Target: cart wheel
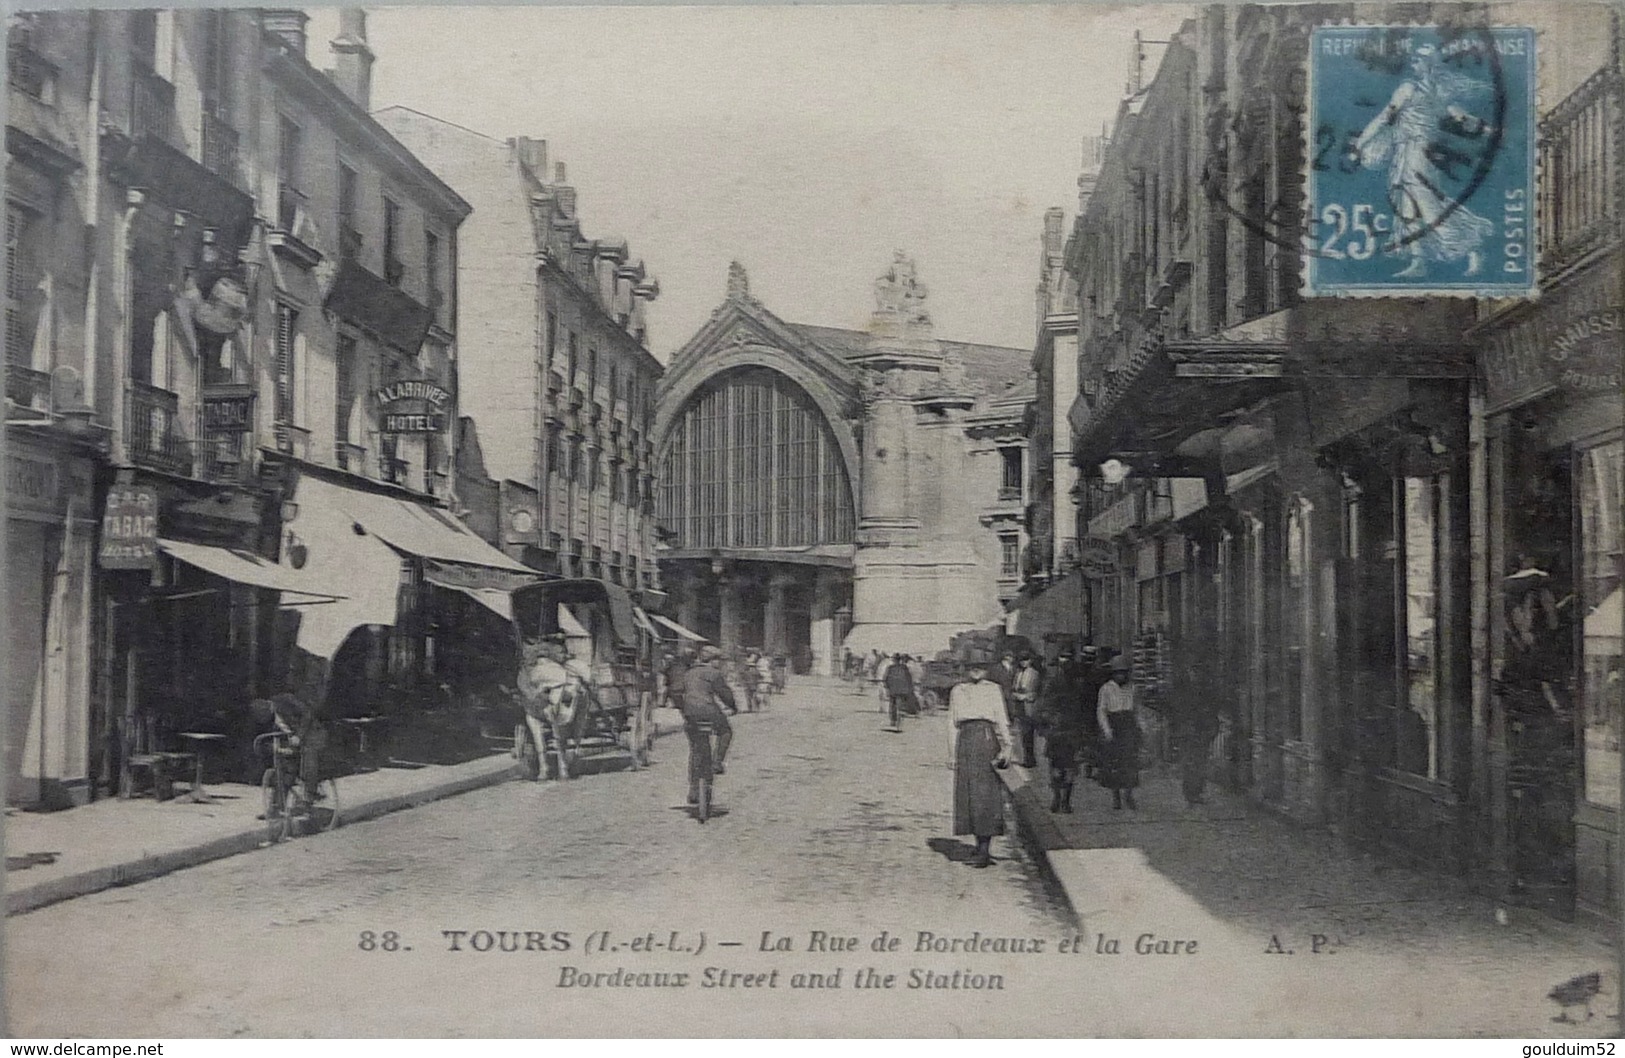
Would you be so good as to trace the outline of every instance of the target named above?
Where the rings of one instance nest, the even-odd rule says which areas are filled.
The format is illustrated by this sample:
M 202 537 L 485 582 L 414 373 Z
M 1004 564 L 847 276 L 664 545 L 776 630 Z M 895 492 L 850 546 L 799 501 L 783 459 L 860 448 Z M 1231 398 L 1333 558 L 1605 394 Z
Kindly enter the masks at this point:
M 515 725 L 512 754 L 520 763 L 520 770 L 525 779 L 533 781 L 537 779 L 541 770 L 541 764 L 538 752 L 528 726 L 523 720 Z
M 276 769 L 272 767 L 264 771 L 261 784 L 263 817 L 266 827 L 267 840 L 271 843 L 276 843 L 286 839 L 289 835 L 290 827 L 289 807 L 279 795 Z

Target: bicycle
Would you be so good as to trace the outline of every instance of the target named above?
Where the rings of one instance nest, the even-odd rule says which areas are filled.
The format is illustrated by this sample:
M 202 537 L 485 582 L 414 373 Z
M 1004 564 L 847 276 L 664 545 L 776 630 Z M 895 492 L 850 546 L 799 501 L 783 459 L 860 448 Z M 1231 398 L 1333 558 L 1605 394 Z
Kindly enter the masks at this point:
M 690 748 L 689 769 L 689 783 L 696 796 L 695 807 L 695 818 L 703 825 L 711 815 L 715 769 L 712 745 L 714 725 L 711 721 L 692 721 L 689 727 Z
M 294 744 L 294 732 L 278 730 L 255 736 L 254 743 L 256 750 L 263 744 L 268 744 L 272 763 L 263 774 L 261 783 L 263 812 L 269 843 L 277 843 L 293 835 L 297 820 L 317 830 L 326 831 L 338 826 L 340 811 L 336 780 L 328 776 L 318 782 L 313 801 L 300 776 L 302 749 Z

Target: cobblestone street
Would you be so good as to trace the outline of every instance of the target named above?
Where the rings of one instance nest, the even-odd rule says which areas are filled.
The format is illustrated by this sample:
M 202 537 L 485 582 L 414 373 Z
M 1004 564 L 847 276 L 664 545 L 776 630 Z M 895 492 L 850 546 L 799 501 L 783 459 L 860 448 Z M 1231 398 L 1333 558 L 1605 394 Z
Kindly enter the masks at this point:
M 761 1032 L 767 1016 L 782 1034 L 1390 1035 L 1538 1035 L 1610 1032 L 1611 973 L 1590 1026 L 1555 1025 L 1545 991 L 1571 974 L 1609 967 L 1607 950 L 1577 933 L 1476 925 L 1474 899 L 1418 876 L 1394 906 L 1357 908 L 1383 894 L 1355 878 L 1333 893 L 1316 871 L 1337 870 L 1334 851 L 1267 819 L 1248 823 L 1217 807 L 1208 819 L 1182 818 L 1153 778 L 1139 826 L 1084 797 L 1087 844 L 1058 852 L 1089 898 L 1081 944 L 1058 892 L 1012 837 L 995 842 L 996 867 L 980 872 L 958 863 L 969 847 L 948 836 L 950 782 L 942 717 L 924 717 L 889 735 L 873 699 L 832 684 L 798 685 L 762 713 L 737 718 L 735 750 L 718 785 L 722 815 L 702 827 L 683 808 L 686 743 L 666 712 L 653 768 L 632 774 L 608 759 L 568 783 L 510 783 L 14 917 L 8 922 L 12 1029 L 19 1035 L 681 1035 Z M 1340 942 L 1336 954 L 1309 954 L 1310 932 L 1320 924 Z M 839 973 L 840 1003 L 802 976 Z M 856 988 L 866 967 L 894 977 L 893 987 Z M 901 941 L 893 951 L 873 950 L 881 930 Z M 1266 953 L 1275 934 L 1295 955 Z M 1156 942 L 1197 942 L 1175 955 Z

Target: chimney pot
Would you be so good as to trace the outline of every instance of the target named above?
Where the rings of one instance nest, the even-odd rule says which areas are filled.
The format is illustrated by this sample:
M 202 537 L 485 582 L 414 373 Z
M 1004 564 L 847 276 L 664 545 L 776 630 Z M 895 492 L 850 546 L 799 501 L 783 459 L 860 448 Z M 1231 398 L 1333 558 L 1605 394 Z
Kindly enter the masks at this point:
M 268 9 L 263 14 L 262 24 L 265 30 L 285 42 L 302 56 L 306 54 L 308 16 L 304 11 L 296 9 Z
M 339 12 L 339 33 L 330 43 L 335 59 L 333 76 L 340 89 L 364 110 L 370 110 L 370 93 L 372 68 L 375 57 L 367 43 L 365 10 L 357 8 L 342 8 Z

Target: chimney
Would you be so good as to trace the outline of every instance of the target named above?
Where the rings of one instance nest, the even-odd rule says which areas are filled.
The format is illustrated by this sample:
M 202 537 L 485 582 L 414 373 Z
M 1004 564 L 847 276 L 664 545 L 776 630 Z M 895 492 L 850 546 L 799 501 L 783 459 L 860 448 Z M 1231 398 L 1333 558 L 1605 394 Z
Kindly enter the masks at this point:
M 304 11 L 296 9 L 268 9 L 262 12 L 262 24 L 265 30 L 280 39 L 302 56 L 306 54 L 308 16 Z
M 522 136 L 514 139 L 514 148 L 520 164 L 539 182 L 545 182 L 547 173 L 547 141 Z
M 576 214 L 576 194 L 575 189 L 567 184 L 567 171 L 564 163 L 560 162 L 555 165 L 555 174 L 554 191 L 561 213 L 568 218 L 574 218 Z
M 370 110 L 371 71 L 375 56 L 368 45 L 366 35 L 366 12 L 359 8 L 341 8 L 338 36 L 329 44 L 334 55 L 335 66 L 332 75 L 339 88 L 364 110 Z

